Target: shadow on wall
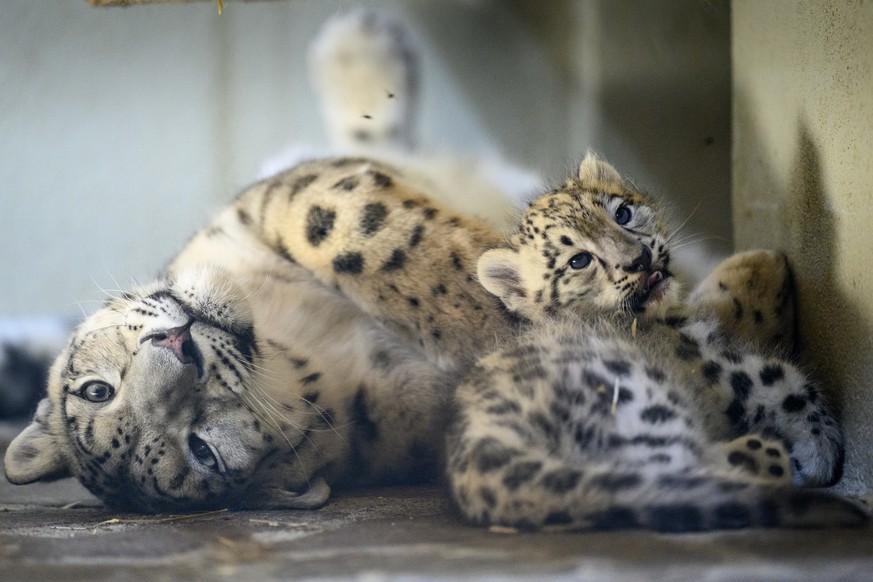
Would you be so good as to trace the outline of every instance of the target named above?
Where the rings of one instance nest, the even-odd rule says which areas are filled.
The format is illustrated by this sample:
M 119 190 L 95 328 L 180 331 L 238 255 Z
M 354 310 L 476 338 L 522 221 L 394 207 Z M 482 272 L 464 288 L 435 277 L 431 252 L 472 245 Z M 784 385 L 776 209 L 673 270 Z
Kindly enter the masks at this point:
M 851 494 L 869 494 L 873 484 L 873 453 L 868 446 L 871 440 L 869 427 L 873 427 L 873 389 L 867 380 L 873 370 L 870 355 L 873 351 L 869 331 L 873 322 L 846 291 L 840 277 L 840 234 L 844 228 L 834 210 L 833 193 L 826 190 L 819 148 L 806 122 L 799 120 L 790 180 L 780 180 L 772 166 L 771 156 L 742 97 L 736 95 L 734 104 L 735 125 L 743 134 L 736 144 L 744 151 L 735 151 L 735 160 L 739 161 L 734 173 L 735 229 L 738 251 L 756 247 L 776 248 L 787 253 L 792 268 L 797 296 L 797 330 L 799 361 L 822 385 L 843 424 L 846 440 L 846 463 L 838 490 Z
M 790 191 L 797 204 L 793 205 L 791 213 L 793 242 L 791 258 L 797 281 L 800 347 L 804 358 L 814 362 L 819 376 L 833 395 L 844 423 L 847 442 L 847 460 L 841 487 L 850 492 L 868 492 L 873 484 L 873 455 L 869 449 L 870 436 L 868 427 L 873 426 L 873 396 L 869 382 L 871 343 L 869 332 L 873 321 L 844 291 L 837 270 L 840 261 L 838 239 L 841 228 L 822 181 L 819 152 L 806 124 L 801 122 L 799 130 L 797 160 L 794 165 L 797 170 Z

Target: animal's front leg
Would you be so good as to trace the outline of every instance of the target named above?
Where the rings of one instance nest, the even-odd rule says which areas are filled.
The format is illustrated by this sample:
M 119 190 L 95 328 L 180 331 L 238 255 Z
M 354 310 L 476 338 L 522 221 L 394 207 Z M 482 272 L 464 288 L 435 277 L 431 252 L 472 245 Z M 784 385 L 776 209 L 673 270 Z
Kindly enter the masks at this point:
M 732 338 L 742 340 L 766 349 L 781 352 L 794 350 L 794 289 L 786 256 L 776 251 L 756 250 L 736 254 L 724 260 L 690 294 L 688 301 L 690 307 L 697 308 L 716 316 L 726 334 Z

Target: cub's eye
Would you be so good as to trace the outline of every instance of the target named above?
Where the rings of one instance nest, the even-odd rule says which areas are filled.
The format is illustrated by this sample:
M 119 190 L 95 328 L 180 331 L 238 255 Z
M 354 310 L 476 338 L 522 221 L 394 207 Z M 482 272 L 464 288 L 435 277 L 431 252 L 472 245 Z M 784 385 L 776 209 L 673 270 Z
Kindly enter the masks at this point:
M 626 204 L 622 204 L 616 209 L 615 214 L 615 220 L 618 225 L 624 225 L 628 224 L 631 220 L 633 216 L 633 212 L 630 206 Z
M 218 461 L 207 443 L 192 433 L 189 437 L 188 444 L 191 452 L 198 461 L 207 468 L 217 470 L 218 466 Z
M 583 252 L 573 256 L 568 263 L 571 268 L 577 270 L 584 269 L 591 263 L 592 259 L 591 253 Z
M 101 403 L 110 400 L 114 395 L 114 388 L 106 383 L 98 381 L 93 381 L 86 384 L 79 390 L 78 395 L 90 402 Z

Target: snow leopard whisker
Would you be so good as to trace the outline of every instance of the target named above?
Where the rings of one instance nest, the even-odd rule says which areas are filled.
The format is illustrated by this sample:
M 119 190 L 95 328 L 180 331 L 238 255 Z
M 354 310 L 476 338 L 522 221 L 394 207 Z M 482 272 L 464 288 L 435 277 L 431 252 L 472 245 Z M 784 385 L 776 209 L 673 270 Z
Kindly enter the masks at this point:
M 668 244 L 674 236 L 675 237 L 688 223 L 696 214 L 700 208 L 702 204 L 703 200 L 701 198 L 685 219 L 677 226 L 671 228 L 671 232 L 667 238 Z

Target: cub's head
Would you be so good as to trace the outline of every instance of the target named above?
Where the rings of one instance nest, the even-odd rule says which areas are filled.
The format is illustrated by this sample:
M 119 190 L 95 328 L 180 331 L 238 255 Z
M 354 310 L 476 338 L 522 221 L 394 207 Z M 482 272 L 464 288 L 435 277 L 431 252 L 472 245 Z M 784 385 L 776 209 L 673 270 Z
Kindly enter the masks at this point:
M 8 480 L 17 484 L 75 476 L 92 492 L 114 508 L 147 512 L 201 509 L 242 505 L 312 507 L 326 501 L 328 491 L 322 483 L 310 488 L 305 475 L 294 475 L 293 463 L 285 463 L 286 456 L 294 457 L 280 436 L 258 418 L 251 400 L 262 360 L 249 309 L 240 292 L 220 270 L 196 268 L 111 301 L 79 326 L 49 372 L 48 395 L 40 404 L 34 421 L 11 443 L 4 460 Z M 275 466 L 292 467 L 284 473 Z M 302 491 L 292 490 L 295 482 Z
M 622 313 L 634 316 L 649 316 L 662 312 L 677 299 L 678 289 L 670 270 L 669 236 L 666 225 L 650 198 L 622 179 L 613 167 L 589 154 L 581 163 L 578 177 L 569 180 L 559 189 L 551 191 L 533 200 L 524 213 L 517 231 L 510 236 L 508 247 L 489 250 L 480 257 L 478 264 L 479 279 L 487 290 L 500 298 L 510 310 L 534 321 L 549 317 L 574 314 L 587 315 Z

